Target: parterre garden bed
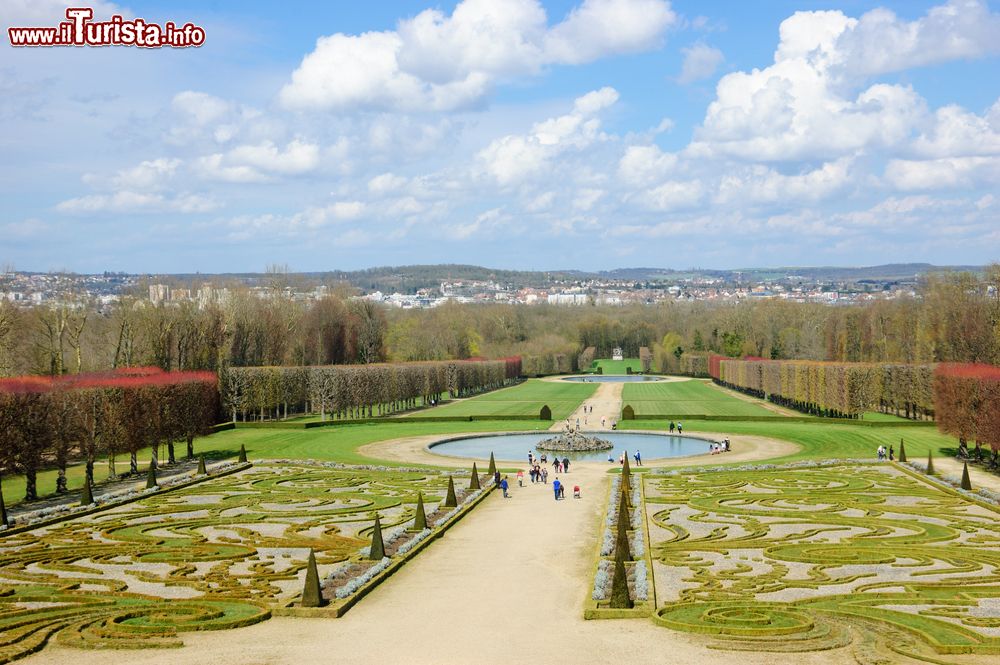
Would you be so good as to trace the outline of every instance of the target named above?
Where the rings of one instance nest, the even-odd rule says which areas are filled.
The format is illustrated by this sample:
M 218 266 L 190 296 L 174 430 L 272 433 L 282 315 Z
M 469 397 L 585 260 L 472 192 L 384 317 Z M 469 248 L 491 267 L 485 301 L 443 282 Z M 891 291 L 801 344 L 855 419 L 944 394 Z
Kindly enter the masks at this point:
M 939 654 L 1000 654 L 1000 508 L 936 486 L 892 465 L 851 462 L 833 465 L 799 464 L 793 468 L 768 466 L 662 472 L 643 475 L 658 609 L 654 620 L 672 629 L 712 636 L 715 648 L 762 651 L 815 651 L 862 642 L 864 651 L 877 662 L 880 653 L 891 662 L 901 654 L 940 663 Z
M 328 606 L 317 610 L 335 617 L 473 506 L 488 490 L 469 491 L 469 472 L 453 476 L 458 508 L 438 507 L 446 495 L 448 473 L 421 469 L 392 469 L 294 461 L 256 463 L 248 470 L 76 519 L 0 538 L 0 664 L 41 649 L 51 638 L 63 645 L 90 648 L 133 648 L 179 646 L 177 632 L 233 628 L 262 621 L 275 612 L 285 613 L 300 598 L 310 549 L 315 555 Z M 381 519 L 387 557 L 378 562 L 367 559 L 376 511 Z M 406 529 L 413 521 L 419 491 L 424 495 L 428 528 L 420 532 Z

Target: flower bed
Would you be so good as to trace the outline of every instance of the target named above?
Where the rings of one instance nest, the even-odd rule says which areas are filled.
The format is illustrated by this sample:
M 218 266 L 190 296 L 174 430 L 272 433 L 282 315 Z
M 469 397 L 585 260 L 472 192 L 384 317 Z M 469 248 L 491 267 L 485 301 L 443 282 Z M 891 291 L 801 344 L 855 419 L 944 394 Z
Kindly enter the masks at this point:
M 655 596 L 651 582 L 651 567 L 645 523 L 644 494 L 641 478 L 633 473 L 631 477 L 631 501 L 632 505 L 628 533 L 629 547 L 634 560 L 625 563 L 627 585 L 633 608 L 612 608 L 610 602 L 614 573 L 621 490 L 622 475 L 613 476 L 610 484 L 601 541 L 599 545 L 592 589 L 585 604 L 584 617 L 588 619 L 641 617 L 649 616 L 655 608 Z

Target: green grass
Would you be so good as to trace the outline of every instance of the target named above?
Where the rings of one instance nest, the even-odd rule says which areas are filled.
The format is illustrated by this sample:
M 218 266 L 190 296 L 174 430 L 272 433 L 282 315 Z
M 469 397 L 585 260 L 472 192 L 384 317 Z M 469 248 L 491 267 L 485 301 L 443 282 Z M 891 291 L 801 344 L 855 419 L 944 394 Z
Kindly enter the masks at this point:
M 862 417 L 863 420 L 873 422 L 914 422 L 893 414 L 887 414 L 876 412 L 865 412 Z
M 235 458 L 241 445 L 245 445 L 250 459 L 259 458 L 317 459 L 356 464 L 379 464 L 396 467 L 400 464 L 365 457 L 357 453 L 357 448 L 368 443 L 402 437 L 435 434 L 445 435 L 465 432 L 537 430 L 547 428 L 550 423 L 539 421 L 479 421 L 475 422 L 444 422 L 349 425 L 310 429 L 234 429 L 195 439 L 195 455 L 205 455 L 208 460 Z M 24 499 L 24 476 L 5 475 L 3 479 L 3 494 L 6 504 L 10 506 Z M 54 469 L 38 473 L 39 495 L 46 495 L 54 491 L 57 473 Z M 67 474 L 69 490 L 79 490 L 83 485 L 84 467 L 82 463 L 68 467 Z M 106 461 L 100 459 L 95 467 L 95 477 L 99 482 L 105 478 L 107 471 Z M 128 470 L 128 455 L 118 455 L 115 468 L 120 472 Z M 139 455 L 141 469 L 145 470 L 150 454 L 147 449 Z M 181 446 L 176 450 L 179 457 L 183 456 L 185 449 Z M 101 493 L 99 486 L 95 491 Z
M 597 388 L 597 384 L 576 382 L 546 381 L 532 379 L 519 385 L 495 391 L 479 396 L 446 404 L 411 414 L 416 417 L 516 415 L 537 415 L 542 405 L 548 404 L 555 420 L 564 419 L 574 412 L 584 400 L 592 396 Z
M 691 380 L 675 382 L 649 382 L 624 384 L 623 393 L 623 405 L 632 405 L 637 417 L 644 415 L 673 415 L 689 417 L 700 415 L 709 416 L 778 416 L 776 412 L 768 410 L 755 401 L 751 402 L 737 397 L 704 381 Z
M 818 419 L 813 423 L 769 421 L 765 422 L 721 422 L 686 418 L 683 422 L 685 435 L 709 432 L 759 436 L 787 440 L 803 446 L 798 452 L 768 460 L 777 463 L 811 459 L 853 458 L 874 459 L 878 445 L 894 446 L 898 455 L 900 440 L 905 440 L 907 457 L 912 460 L 925 460 L 929 451 L 936 456 L 953 456 L 957 451 L 957 439 L 940 434 L 934 428 L 892 427 L 867 427 L 848 424 L 830 424 Z M 664 430 L 669 426 L 665 421 L 637 420 L 628 422 L 628 429 Z
M 638 373 L 642 372 L 642 366 L 641 361 L 637 358 L 628 358 L 620 361 L 610 360 L 594 360 L 591 366 L 593 372 L 600 366 L 603 370 L 603 374 L 610 375 L 627 375 L 627 367 L 631 367 L 633 373 Z

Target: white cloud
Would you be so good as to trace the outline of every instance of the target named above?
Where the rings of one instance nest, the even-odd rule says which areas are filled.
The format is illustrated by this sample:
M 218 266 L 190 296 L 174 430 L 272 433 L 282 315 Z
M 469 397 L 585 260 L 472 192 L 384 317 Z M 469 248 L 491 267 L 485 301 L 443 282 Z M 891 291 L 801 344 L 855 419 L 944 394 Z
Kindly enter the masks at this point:
M 367 211 L 367 206 L 361 201 L 339 201 L 326 206 L 313 206 L 291 214 L 266 214 L 254 216 L 241 216 L 230 219 L 225 224 L 231 229 L 230 237 L 236 239 L 252 238 L 264 233 L 273 233 L 289 236 L 296 236 L 317 231 L 325 227 L 360 218 Z M 345 230 L 345 234 L 353 230 L 361 233 L 360 229 Z M 342 239 L 343 233 L 338 235 L 338 242 Z M 362 234 L 366 239 L 369 234 Z
M 384 173 L 370 179 L 367 186 L 370 193 L 377 195 L 381 195 L 399 190 L 406 185 L 408 181 L 406 178 L 389 173 Z
M 604 190 L 589 188 L 580 188 L 576 193 L 572 204 L 575 210 L 590 211 L 605 194 Z
M 918 21 L 904 22 L 882 9 L 871 12 L 855 20 L 838 11 L 798 12 L 780 24 L 780 38 L 773 64 L 763 69 L 728 74 L 719 81 L 716 100 L 711 103 L 689 153 L 704 156 L 726 155 L 746 159 L 778 160 L 829 159 L 871 147 L 898 148 L 907 143 L 927 120 L 926 102 L 908 86 L 878 83 L 858 92 L 861 83 L 876 74 L 958 58 L 975 57 L 998 51 L 1000 40 L 986 38 L 998 34 L 1000 15 L 991 14 L 984 4 L 970 0 L 957 1 L 934 9 Z
M 905 191 L 962 188 L 971 187 L 989 182 L 993 184 L 1000 183 L 1000 157 L 958 157 L 929 160 L 891 160 L 886 167 L 885 174 L 886 180 L 898 189 Z
M 319 164 L 320 152 L 318 146 L 299 140 L 292 140 L 282 150 L 269 141 L 256 145 L 244 145 L 236 147 L 226 153 L 216 153 L 199 158 L 197 165 L 200 172 L 206 177 L 218 180 L 241 183 L 262 182 L 268 181 L 273 175 L 299 175 L 315 170 Z
M 486 172 L 502 185 L 516 184 L 533 175 L 537 174 L 556 156 L 570 149 L 580 150 L 589 146 L 601 138 L 600 121 L 592 115 L 613 105 L 618 100 L 618 94 L 614 89 L 606 87 L 575 99 L 573 113 L 545 120 L 534 125 L 530 133 L 523 135 L 508 135 L 495 140 L 478 153 L 478 157 Z
M 705 193 L 705 189 L 701 181 L 694 180 L 690 181 L 668 181 L 642 192 L 636 199 L 648 209 L 662 212 L 694 207 L 702 201 Z
M 798 201 L 820 201 L 840 191 L 850 180 L 850 168 L 853 162 L 853 158 L 842 158 L 835 161 L 827 163 L 816 169 L 799 174 L 785 175 L 763 165 L 755 165 L 741 169 L 734 169 L 722 177 L 718 187 L 717 201 L 724 204 L 771 203 Z
M 121 191 L 111 194 L 98 194 L 69 199 L 58 204 L 55 209 L 60 212 L 74 214 L 113 213 L 160 213 L 164 212 L 203 213 L 216 209 L 219 205 L 209 198 L 194 194 L 182 194 L 174 196 L 166 196 L 162 194 L 127 191 Z
M 669 3 L 656 0 L 585 0 L 564 21 L 551 29 L 545 40 L 546 59 L 553 63 L 578 64 L 592 61 L 609 55 L 649 50 L 661 45 L 664 31 L 678 20 Z
M 677 19 L 664 0 L 586 0 L 563 21 L 549 29 L 545 13 L 538 0 L 510 0 L 501 4 L 491 0 L 463 0 L 449 17 L 437 10 L 427 10 L 399 24 L 397 30 L 349 35 L 340 33 L 320 38 L 281 91 L 280 100 L 287 108 L 322 110 L 357 108 L 381 108 L 395 111 L 450 110 L 472 106 L 482 101 L 497 82 L 519 75 L 532 74 L 550 64 L 580 64 L 618 53 L 646 50 L 657 45 L 665 30 Z
M 157 190 L 163 188 L 165 184 L 175 173 L 182 163 L 178 158 L 160 158 L 153 160 L 147 160 L 132 168 L 120 171 L 112 178 L 112 183 L 115 188 L 123 190 Z
M 634 145 L 627 148 L 619 163 L 618 170 L 618 175 L 621 180 L 629 185 L 636 187 L 646 186 L 657 180 L 664 178 L 677 164 L 677 156 L 672 153 L 663 153 L 657 145 Z
M 704 43 L 698 42 L 692 46 L 681 49 L 684 56 L 681 73 L 678 78 L 678 82 L 685 85 L 699 80 L 710 78 L 715 72 L 719 65 L 723 63 L 725 58 L 721 51 Z
M 889 10 L 880 8 L 867 13 L 838 36 L 836 50 L 843 56 L 838 65 L 843 75 L 850 77 L 874 75 L 959 59 L 981 57 L 985 55 L 1000 53 L 1000 14 L 991 13 L 986 4 L 980 0 L 952 0 L 946 4 L 931 8 L 926 16 L 911 22 L 901 20 Z
M 930 127 L 916 139 L 913 145 L 913 152 L 922 157 L 946 157 L 1000 155 L 1000 100 L 998 100 L 984 116 L 978 116 L 954 105 L 945 106 L 936 111 Z

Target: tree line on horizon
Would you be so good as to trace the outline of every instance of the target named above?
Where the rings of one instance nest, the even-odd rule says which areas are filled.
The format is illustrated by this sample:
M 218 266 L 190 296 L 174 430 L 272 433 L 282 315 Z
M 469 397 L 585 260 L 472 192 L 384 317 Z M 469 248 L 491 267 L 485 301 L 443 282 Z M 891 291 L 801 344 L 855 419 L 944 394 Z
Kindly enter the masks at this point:
M 448 303 L 437 308 L 407 310 L 389 307 L 341 292 L 310 302 L 294 300 L 278 287 L 259 296 L 246 289 L 233 289 L 227 302 L 200 307 L 194 302 L 152 304 L 144 299 L 128 298 L 107 309 L 88 302 L 20 308 L 0 302 L 0 376 L 77 374 L 134 366 L 154 366 L 166 371 L 203 370 L 217 372 L 227 367 L 280 366 L 317 366 L 520 356 L 527 376 L 577 370 L 581 352 L 592 347 L 596 358 L 609 357 L 613 348 L 622 347 L 627 357 L 637 357 L 644 346 L 651 350 L 653 371 L 672 372 L 706 368 L 700 358 L 712 353 L 733 357 L 751 356 L 781 360 L 911 363 L 964 362 L 1000 364 L 1000 265 L 991 265 L 982 274 L 947 273 L 925 277 L 917 296 L 840 306 L 769 299 L 740 302 L 676 301 L 620 306 L 575 306 Z

